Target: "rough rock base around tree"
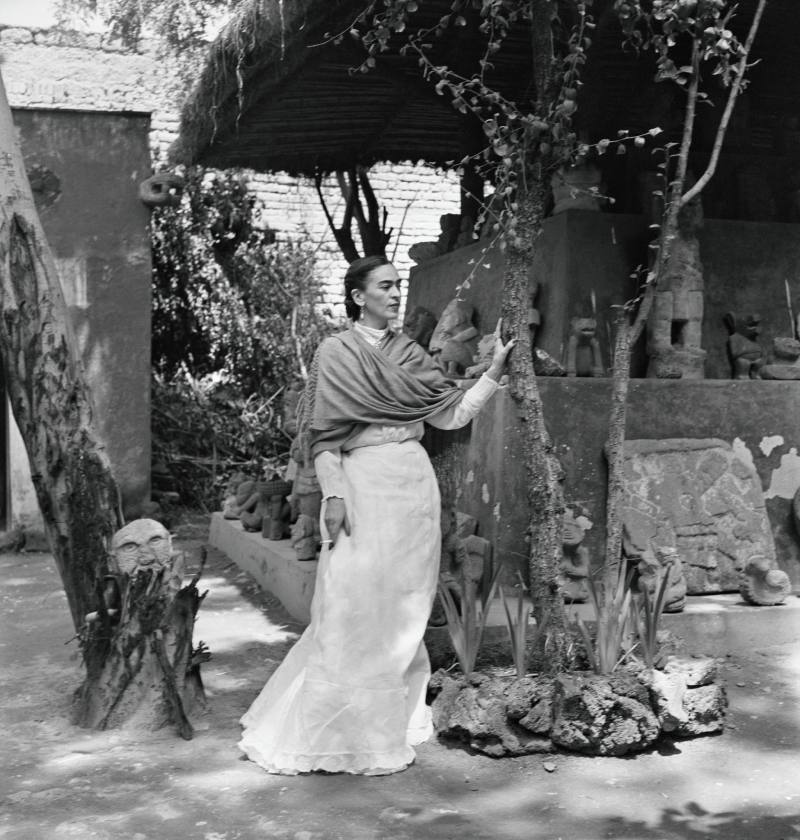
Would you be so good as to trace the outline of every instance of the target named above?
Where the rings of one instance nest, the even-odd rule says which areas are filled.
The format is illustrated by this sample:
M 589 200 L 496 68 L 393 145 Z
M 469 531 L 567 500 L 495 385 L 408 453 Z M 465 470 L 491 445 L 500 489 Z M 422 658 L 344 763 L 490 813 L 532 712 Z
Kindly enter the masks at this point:
M 438 736 L 444 740 L 459 741 L 475 751 L 496 757 L 552 752 L 559 749 L 591 755 L 620 756 L 649 749 L 663 734 L 673 738 L 689 738 L 722 732 L 727 702 L 724 687 L 714 681 L 717 677 L 717 660 L 669 658 L 662 669 L 629 668 L 607 676 L 584 672 L 565 674 L 556 677 L 534 676 L 518 677 L 507 674 L 473 674 L 468 680 L 439 671 L 431 679 L 433 722 Z

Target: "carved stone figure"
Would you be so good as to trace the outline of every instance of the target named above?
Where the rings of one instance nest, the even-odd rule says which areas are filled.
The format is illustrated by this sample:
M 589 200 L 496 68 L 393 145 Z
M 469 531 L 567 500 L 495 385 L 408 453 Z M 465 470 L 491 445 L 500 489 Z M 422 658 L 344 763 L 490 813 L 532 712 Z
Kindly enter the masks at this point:
M 598 167 L 591 163 L 583 163 L 567 168 L 561 167 L 553 175 L 551 179 L 551 186 L 554 202 L 553 215 L 572 209 L 600 211 L 604 202 L 604 198 L 600 195 L 602 186 L 602 174 Z
M 596 319 L 592 317 L 573 317 L 570 322 L 570 334 L 567 347 L 565 367 L 567 376 L 579 376 L 602 377 L 606 374 L 602 361 L 599 343 L 596 336 L 597 324 Z
M 668 262 L 656 288 L 652 311 L 647 328 L 647 348 L 649 359 L 647 375 L 651 377 L 698 379 L 703 378 L 706 353 L 701 346 L 704 299 L 704 282 L 698 235 L 703 219 L 701 202 L 696 198 L 680 210 L 677 234 L 672 243 Z
M 776 337 L 773 341 L 773 349 L 769 362 L 760 368 L 760 378 L 770 380 L 800 380 L 800 341 L 794 338 L 782 337 Z
M 496 340 L 496 335 L 492 333 L 484 335 L 478 343 L 477 354 L 477 359 L 475 363 L 466 368 L 464 375 L 467 378 L 478 378 L 489 369 L 493 357 Z
M 289 535 L 290 504 L 287 498 L 293 489 L 293 485 L 282 479 L 276 473 L 270 481 L 264 482 L 259 484 L 260 503 L 263 513 L 261 525 L 262 536 L 267 539 L 275 541 L 283 539 Z
M 753 605 L 766 606 L 782 604 L 791 591 L 791 583 L 788 575 L 783 571 L 774 567 L 766 557 L 755 556 L 749 559 L 743 570 L 739 580 L 739 590 L 744 600 Z
M 758 378 L 760 370 L 764 362 L 764 354 L 758 340 L 761 330 L 761 316 L 755 312 L 739 318 L 729 311 L 724 317 L 725 324 L 730 334 L 727 343 L 727 349 L 732 371 L 732 378 L 737 380 Z
M 686 606 L 687 583 L 683 571 L 683 565 L 676 549 L 672 547 L 657 546 L 654 551 L 650 546 L 642 547 L 634 545 L 628 529 L 624 527 L 623 551 L 629 566 L 634 566 L 635 574 L 632 586 L 634 592 L 647 591 L 652 603 L 657 596 L 664 575 L 668 576 L 664 601 L 664 613 L 681 612 Z
M 173 561 L 171 535 L 161 523 L 151 519 L 137 519 L 127 524 L 113 535 L 111 546 L 111 568 L 114 573 L 131 576 L 142 569 L 155 570 L 162 568 L 171 568 Z M 182 569 L 174 570 L 178 575 L 182 575 Z
M 672 546 L 680 554 L 689 594 L 738 591 L 740 573 L 750 558 L 758 555 L 767 557 L 772 568 L 776 566 L 775 544 L 767 513 L 761 480 L 751 461 L 742 457 L 725 441 L 718 439 L 665 439 L 661 440 L 627 440 L 624 445 L 624 498 L 622 518 L 635 547 Z
M 240 514 L 239 493 L 239 489 L 243 483 L 247 480 L 245 474 L 241 472 L 236 472 L 230 478 L 227 485 L 223 501 L 222 510 L 225 519 L 238 519 Z M 241 498 L 243 502 L 250 496 L 249 492 Z
M 429 352 L 440 361 L 449 374 L 457 375 L 473 363 L 473 353 L 469 342 L 478 335 L 478 331 L 472 324 L 473 306 L 467 302 L 456 298 L 450 301 L 443 312 L 429 342 Z
M 103 608 L 86 616 L 85 634 L 102 633 L 108 641 L 109 655 L 99 668 L 91 669 L 84 684 L 75 696 L 74 723 L 104 729 L 125 723 L 157 728 L 169 722 L 176 724 L 181 737 L 191 738 L 193 729 L 188 717 L 194 703 L 204 699 L 199 667 L 210 656 L 202 643 L 193 650 L 192 637 L 195 616 L 203 597 L 195 588 L 199 572 L 187 586 L 183 586 L 184 561 L 182 553 L 173 554 L 170 534 L 161 523 L 150 519 L 136 519 L 117 531 L 112 538 Z
M 590 561 L 589 552 L 586 546 L 582 545 L 587 528 L 588 523 L 584 517 L 576 517 L 574 511 L 567 506 L 563 518 L 562 549 L 562 558 L 560 563 L 558 580 L 564 600 L 568 602 L 585 602 L 589 597 L 590 593 L 588 583 L 590 568 Z
M 296 559 L 300 561 L 316 560 L 319 543 L 319 528 L 317 522 L 308 515 L 300 514 L 291 528 L 291 543 L 296 555 Z
M 143 181 L 139 187 L 139 198 L 147 207 L 176 206 L 180 204 L 184 183 L 182 178 L 172 173 L 158 173 Z
M 432 312 L 421 306 L 417 306 L 406 316 L 403 327 L 403 331 L 413 340 L 420 344 L 423 348 L 428 349 L 430 340 L 437 323 L 436 317 Z

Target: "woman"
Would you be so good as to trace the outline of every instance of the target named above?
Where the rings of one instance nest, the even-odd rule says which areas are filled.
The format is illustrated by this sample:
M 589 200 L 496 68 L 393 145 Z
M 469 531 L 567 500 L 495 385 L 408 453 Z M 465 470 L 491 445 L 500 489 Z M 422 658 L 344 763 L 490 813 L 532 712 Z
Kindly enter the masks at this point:
M 431 667 L 422 640 L 437 586 L 440 546 L 440 498 L 434 474 L 422 445 L 423 421 L 444 429 L 465 426 L 494 392 L 513 344 L 498 341 L 490 370 L 467 392 L 448 380 L 420 346 L 388 324 L 399 315 L 400 293 L 398 271 L 383 257 L 367 257 L 353 262 L 345 277 L 345 305 L 353 327 L 324 341 L 320 346 L 307 390 L 304 422 L 324 500 L 323 524 L 328 536 L 323 542 L 309 626 L 242 719 L 244 731 L 239 747 L 268 772 L 290 774 L 317 770 L 377 775 L 404 770 L 414 759 L 413 746 L 432 735 L 430 711 L 424 700 Z

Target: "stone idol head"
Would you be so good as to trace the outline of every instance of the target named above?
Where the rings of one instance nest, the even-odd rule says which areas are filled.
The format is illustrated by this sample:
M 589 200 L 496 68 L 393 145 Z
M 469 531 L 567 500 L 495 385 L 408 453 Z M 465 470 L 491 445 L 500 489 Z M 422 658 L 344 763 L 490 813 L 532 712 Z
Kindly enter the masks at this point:
M 170 566 L 172 554 L 171 535 L 162 524 L 152 519 L 142 518 L 130 522 L 114 534 L 111 545 L 112 562 L 118 572 L 129 575 L 144 570 L 155 570 Z

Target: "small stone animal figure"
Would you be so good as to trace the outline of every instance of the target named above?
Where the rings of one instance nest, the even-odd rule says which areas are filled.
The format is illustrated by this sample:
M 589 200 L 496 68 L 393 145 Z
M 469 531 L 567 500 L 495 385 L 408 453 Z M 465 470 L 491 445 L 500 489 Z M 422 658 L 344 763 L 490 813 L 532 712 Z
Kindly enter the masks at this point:
M 787 573 L 779 569 L 771 568 L 768 559 L 757 555 L 749 560 L 740 575 L 739 582 L 740 593 L 745 601 L 750 604 L 760 606 L 768 606 L 782 604 L 791 591 L 791 583 Z
M 728 312 L 724 317 L 724 322 L 730 334 L 727 343 L 727 349 L 732 371 L 732 378 L 738 380 L 759 378 L 761 368 L 764 363 L 764 354 L 758 340 L 761 330 L 761 318 L 759 314 L 753 313 L 738 319 L 733 312 Z
M 599 342 L 596 336 L 597 323 L 595 318 L 587 317 L 575 317 L 570 320 L 570 335 L 568 343 L 565 368 L 569 377 L 581 376 L 602 377 L 606 374 L 602 361 Z M 582 357 L 589 355 L 588 366 Z

